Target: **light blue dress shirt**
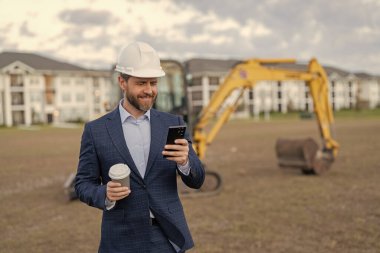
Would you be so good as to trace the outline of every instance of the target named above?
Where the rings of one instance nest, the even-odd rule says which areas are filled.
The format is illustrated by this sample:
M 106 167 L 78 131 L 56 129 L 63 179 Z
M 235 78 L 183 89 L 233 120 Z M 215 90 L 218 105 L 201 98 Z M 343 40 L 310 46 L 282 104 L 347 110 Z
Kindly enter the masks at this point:
M 124 136 L 128 149 L 139 172 L 142 178 L 144 178 L 149 155 L 150 143 L 151 139 L 150 122 L 150 111 L 148 111 L 143 115 L 136 119 L 121 106 L 121 103 L 119 107 Z

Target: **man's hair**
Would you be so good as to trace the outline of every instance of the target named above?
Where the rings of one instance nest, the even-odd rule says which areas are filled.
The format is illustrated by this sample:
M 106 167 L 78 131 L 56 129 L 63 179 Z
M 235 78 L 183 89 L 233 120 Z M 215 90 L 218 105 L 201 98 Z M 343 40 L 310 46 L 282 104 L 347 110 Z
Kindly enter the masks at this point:
M 132 76 L 123 73 L 120 73 L 120 77 L 122 77 L 127 83 L 128 79 Z

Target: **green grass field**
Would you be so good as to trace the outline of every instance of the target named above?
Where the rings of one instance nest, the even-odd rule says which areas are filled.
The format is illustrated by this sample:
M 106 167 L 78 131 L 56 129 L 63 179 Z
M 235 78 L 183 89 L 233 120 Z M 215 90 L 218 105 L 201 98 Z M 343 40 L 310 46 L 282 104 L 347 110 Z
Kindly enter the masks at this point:
M 380 251 L 380 116 L 357 117 L 336 115 L 336 138 L 341 146 L 337 159 L 330 171 L 320 176 L 306 176 L 297 170 L 285 170 L 278 168 L 274 150 L 275 141 L 278 137 L 299 138 L 310 136 L 319 139 L 315 120 L 287 119 L 255 122 L 251 120 L 237 120 L 229 122 L 222 130 L 208 150 L 205 161 L 208 169 L 217 171 L 222 175 L 224 184 L 222 192 L 216 196 L 196 198 L 183 198 L 185 211 L 196 245 L 191 253 L 244 252 L 282 253 L 313 252 L 375 253 Z M 76 169 L 82 128 L 68 129 L 43 127 L 32 130 L 0 129 L 0 252 L 96 252 L 99 240 L 101 212 L 78 201 L 68 202 L 63 193 L 63 185 L 67 176 Z

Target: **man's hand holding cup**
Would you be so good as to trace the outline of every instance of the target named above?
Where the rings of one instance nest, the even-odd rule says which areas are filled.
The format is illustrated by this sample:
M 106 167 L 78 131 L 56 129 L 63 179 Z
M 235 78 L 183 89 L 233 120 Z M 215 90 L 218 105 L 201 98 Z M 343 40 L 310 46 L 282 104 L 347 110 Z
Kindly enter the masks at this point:
M 126 197 L 131 193 L 130 186 L 130 171 L 129 167 L 125 164 L 115 164 L 110 168 L 109 175 L 112 181 L 107 182 L 107 187 L 106 191 L 107 199 L 114 202 L 115 201 L 122 199 Z

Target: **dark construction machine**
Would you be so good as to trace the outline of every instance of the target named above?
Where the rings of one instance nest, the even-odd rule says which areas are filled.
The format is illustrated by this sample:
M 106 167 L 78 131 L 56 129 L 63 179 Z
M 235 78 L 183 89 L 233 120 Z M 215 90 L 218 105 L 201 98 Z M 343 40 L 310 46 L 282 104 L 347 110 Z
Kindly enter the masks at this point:
M 291 80 L 304 81 L 307 85 L 313 101 L 314 109 L 322 140 L 322 147 L 320 148 L 315 140 L 310 138 L 298 140 L 278 139 L 275 148 L 277 154 L 279 167 L 300 168 L 304 174 L 320 174 L 328 170 L 336 157 L 339 146 L 332 136 L 333 115 L 328 96 L 328 81 L 325 71 L 315 58 L 310 60 L 307 71 L 292 70 L 288 68 L 278 68 L 277 65 L 295 63 L 294 59 L 251 59 L 240 63 L 233 67 L 223 83 L 216 90 L 207 106 L 203 108 L 195 122 L 191 121 L 186 93 L 187 87 L 185 77 L 185 73 L 181 64 L 171 60 L 161 61 L 161 65 L 166 73 L 165 77 L 159 79 L 159 95 L 154 106 L 159 110 L 183 115 L 193 133 L 193 146 L 200 159 L 204 161 L 206 150 L 230 116 L 238 107 L 245 90 L 253 88 L 260 81 L 286 81 Z M 206 168 L 206 177 L 204 185 L 198 190 L 191 189 L 186 186 L 178 179 L 178 189 L 182 196 L 207 196 L 215 194 L 221 190 L 222 180 L 219 174 Z M 70 200 L 77 198 L 74 189 L 75 173 L 72 173 L 64 184 L 66 194 Z M 232 96 L 237 91 L 240 95 Z

